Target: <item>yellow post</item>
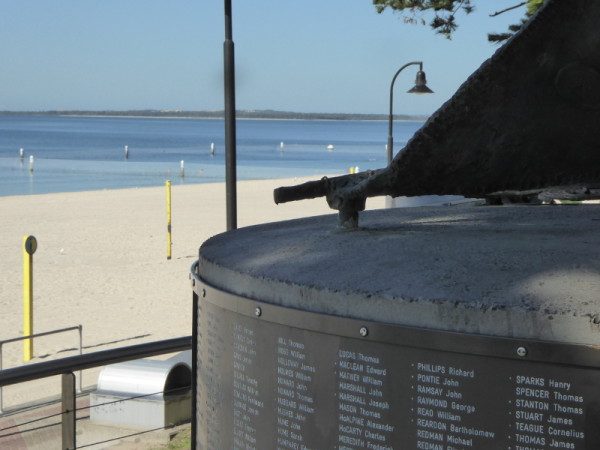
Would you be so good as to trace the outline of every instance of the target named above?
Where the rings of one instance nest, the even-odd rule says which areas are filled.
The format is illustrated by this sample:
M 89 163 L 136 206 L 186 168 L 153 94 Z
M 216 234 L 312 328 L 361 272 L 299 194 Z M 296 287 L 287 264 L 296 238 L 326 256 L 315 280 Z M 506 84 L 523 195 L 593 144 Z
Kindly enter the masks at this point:
M 167 179 L 166 183 L 167 199 L 167 259 L 170 260 L 171 258 L 172 241 L 171 238 L 171 181 Z
M 33 236 L 25 236 L 23 240 L 23 249 L 24 269 L 23 273 L 24 279 L 23 291 L 24 311 L 24 336 L 29 336 L 33 334 L 33 255 L 37 248 L 37 239 Z M 26 362 L 31 360 L 33 356 L 33 339 L 24 339 L 24 349 L 23 360 Z

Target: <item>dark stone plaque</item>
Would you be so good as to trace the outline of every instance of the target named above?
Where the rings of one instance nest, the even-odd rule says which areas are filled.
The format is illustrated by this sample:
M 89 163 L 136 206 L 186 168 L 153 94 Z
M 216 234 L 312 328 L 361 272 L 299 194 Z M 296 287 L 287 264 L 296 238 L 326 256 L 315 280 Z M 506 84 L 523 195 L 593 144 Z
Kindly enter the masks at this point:
M 199 296 L 197 366 L 197 448 L 204 449 L 436 449 L 594 449 L 600 447 L 600 360 L 597 349 L 587 346 L 470 335 L 387 325 L 306 312 L 263 303 L 224 293 L 198 281 L 195 289 Z

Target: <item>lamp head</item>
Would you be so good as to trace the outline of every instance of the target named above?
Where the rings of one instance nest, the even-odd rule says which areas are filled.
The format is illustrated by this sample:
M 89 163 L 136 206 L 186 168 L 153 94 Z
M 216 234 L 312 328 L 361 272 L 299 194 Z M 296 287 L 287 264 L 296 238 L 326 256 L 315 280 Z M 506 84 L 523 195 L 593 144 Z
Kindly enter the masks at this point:
M 414 87 L 407 91 L 408 93 L 419 94 L 423 94 L 434 93 L 431 89 L 427 87 L 426 82 L 426 77 L 424 72 L 421 70 L 417 72 L 416 79 Z

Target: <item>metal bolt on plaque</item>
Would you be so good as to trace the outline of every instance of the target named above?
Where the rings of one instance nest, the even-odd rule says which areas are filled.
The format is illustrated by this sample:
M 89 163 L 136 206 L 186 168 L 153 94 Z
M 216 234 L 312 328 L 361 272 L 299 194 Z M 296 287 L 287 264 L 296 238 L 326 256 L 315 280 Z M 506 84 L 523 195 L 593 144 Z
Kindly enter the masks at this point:
M 517 348 L 517 355 L 521 357 L 523 357 L 527 356 L 528 352 L 527 348 L 523 346 L 521 346 Z

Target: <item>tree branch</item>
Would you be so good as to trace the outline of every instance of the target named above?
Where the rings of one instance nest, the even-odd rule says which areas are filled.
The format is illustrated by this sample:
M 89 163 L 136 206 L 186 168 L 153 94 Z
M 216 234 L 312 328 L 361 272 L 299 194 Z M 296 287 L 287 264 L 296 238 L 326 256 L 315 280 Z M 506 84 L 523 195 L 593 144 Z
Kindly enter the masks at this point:
M 519 4 L 494 13 L 489 15 L 491 17 L 495 17 L 504 13 L 511 10 L 516 9 L 527 4 L 527 2 L 525 1 Z
M 463 3 L 464 5 L 465 0 L 461 0 L 459 4 L 452 13 L 452 15 L 455 15 L 458 11 L 461 7 L 462 9 Z

